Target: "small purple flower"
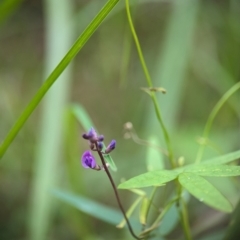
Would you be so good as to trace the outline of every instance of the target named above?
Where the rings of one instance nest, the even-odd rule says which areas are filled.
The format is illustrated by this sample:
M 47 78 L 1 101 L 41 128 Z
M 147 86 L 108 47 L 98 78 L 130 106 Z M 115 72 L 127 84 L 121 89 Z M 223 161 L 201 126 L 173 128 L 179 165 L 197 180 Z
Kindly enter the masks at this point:
M 107 152 L 107 154 L 111 152 L 111 151 L 115 149 L 116 145 L 116 140 L 112 140 L 108 146 L 107 147 L 105 151 L 106 154 Z
M 90 151 L 85 151 L 83 154 L 81 159 L 82 165 L 85 168 L 89 168 L 94 169 L 96 166 L 96 161 L 94 157 L 91 153 Z

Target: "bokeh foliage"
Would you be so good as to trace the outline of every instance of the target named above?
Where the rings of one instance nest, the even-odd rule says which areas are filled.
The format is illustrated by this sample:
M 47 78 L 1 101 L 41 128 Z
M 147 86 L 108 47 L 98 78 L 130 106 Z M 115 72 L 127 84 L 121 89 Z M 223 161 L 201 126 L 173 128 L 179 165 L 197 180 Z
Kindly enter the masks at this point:
M 194 4 L 187 1 L 163 1 L 159 0 L 135 1 L 130 1 L 136 29 L 149 70 L 153 78 L 154 86 L 167 88 L 167 95 L 157 94 L 164 121 L 169 130 L 176 160 L 183 156 L 185 163 L 192 163 L 196 158 L 197 151 L 204 126 L 211 111 L 217 102 L 240 78 L 239 64 L 240 60 L 240 4 L 238 0 L 216 1 L 198 1 Z M 82 153 L 88 146 L 79 138 L 84 129 L 76 120 L 71 111 L 72 102 L 83 105 L 96 127 L 109 140 L 115 138 L 118 144 L 113 156 L 119 170 L 113 176 L 118 184 L 122 178 L 130 178 L 146 171 L 150 146 L 137 144 L 124 138 L 123 124 L 131 121 L 137 134 L 142 140 L 158 139 L 157 145 L 161 144 L 162 133 L 155 116 L 154 109 L 147 94 L 139 88 L 147 86 L 128 25 L 124 1 L 120 1 L 116 7 L 73 61 L 68 95 L 62 116 L 55 120 L 58 125 L 61 121 L 62 145 L 57 147 L 58 157 L 54 174 L 57 178 L 52 188 L 62 189 L 104 205 L 117 209 L 115 198 L 104 174 L 90 171 L 84 171 L 79 164 L 79 159 Z M 44 1 L 12 1 L 8 8 L 2 2 L 0 38 L 0 140 L 2 141 L 17 118 L 39 88 L 46 77 L 47 56 L 50 52 L 46 31 L 50 23 L 47 17 L 48 6 Z M 0 239 L 28 239 L 31 231 L 31 200 L 36 174 L 39 170 L 36 163 L 39 152 L 41 137 L 40 125 L 44 130 L 43 119 L 46 114 L 42 103 L 35 111 L 12 144 L 0 163 L 0 217 Z M 85 214 L 59 201 L 51 191 L 41 193 L 49 196 L 52 202 L 51 208 L 45 210 L 50 216 L 45 234 L 47 239 L 131 239 L 125 230 L 119 230 L 112 226 Z M 222 108 L 213 123 L 204 157 L 210 158 L 239 149 L 239 139 L 240 95 L 237 91 Z M 210 209 L 194 199 L 190 199 L 189 206 L 191 229 L 196 239 L 212 236 L 223 236 L 231 216 Z M 67 1 L 72 12 L 69 20 L 72 28 L 71 45 L 107 1 L 77 1 Z M 226 195 L 234 206 L 239 199 L 239 179 L 209 179 L 213 185 Z M 126 191 L 120 191 L 126 209 L 132 204 L 136 196 Z M 171 237 L 182 237 L 181 228 L 177 222 Z M 171 190 L 166 188 L 166 192 L 161 192 L 156 196 L 160 203 L 164 203 L 164 194 Z M 52 33 L 56 47 L 62 40 L 60 35 Z M 161 233 L 166 234 L 171 224 L 171 219 Z M 45 222 L 40 222 L 38 228 L 44 228 Z M 42 179 L 47 174 L 42 169 Z M 56 61 L 49 71 L 56 66 Z M 139 217 L 134 215 L 133 220 Z

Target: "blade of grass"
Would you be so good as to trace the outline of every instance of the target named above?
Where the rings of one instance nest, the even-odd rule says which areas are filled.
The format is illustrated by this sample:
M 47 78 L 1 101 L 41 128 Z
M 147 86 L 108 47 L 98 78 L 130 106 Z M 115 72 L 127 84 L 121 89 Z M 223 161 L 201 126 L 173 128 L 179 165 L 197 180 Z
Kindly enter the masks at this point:
M 51 195 L 47 192 L 57 183 L 60 171 L 59 167 L 59 163 L 63 154 L 62 150 L 63 138 L 64 109 L 67 104 L 70 86 L 71 72 L 71 68 L 68 68 L 60 77 L 56 84 L 51 88 L 43 102 L 43 109 L 39 136 L 38 139 L 38 147 L 36 153 L 36 157 L 33 172 L 31 203 L 29 227 L 29 238 L 37 240 L 46 239 L 50 228 L 53 215 L 55 210 L 53 204 Z M 45 17 L 46 35 L 45 39 L 46 43 L 45 68 L 45 75 L 49 74 L 65 53 L 71 46 L 74 31 L 71 27 L 71 18 L 73 10 L 73 7 L 70 1 L 63 0 L 60 5 L 58 0 L 45 0 L 44 5 Z
M 80 36 L 65 56 L 49 76 L 32 99 L 26 108 L 25 108 L 20 116 L 7 135 L 0 147 L 0 157 L 1 159 L 14 139 L 29 117 L 35 109 L 41 100 L 49 89 L 58 78 L 73 59 L 82 48 L 91 36 L 96 30 L 109 13 L 114 7 L 118 2 L 120 0 L 109 0 L 92 21 Z
M 76 208 L 83 212 L 92 216 L 96 218 L 111 224 L 114 225 L 119 224 L 117 223 L 121 221 L 122 215 L 119 211 L 109 207 L 110 206 L 105 206 L 96 202 L 92 200 L 81 196 L 77 196 L 71 193 L 59 190 L 53 190 L 52 193 L 54 196 Z
M 126 7 L 127 15 L 130 27 L 136 46 L 139 57 L 142 67 L 147 83 L 149 87 L 153 87 L 152 81 L 146 64 L 145 61 L 141 48 L 133 23 L 130 11 L 129 2 L 129 0 L 126 0 Z M 175 164 L 173 154 L 172 148 L 168 132 L 162 119 L 160 110 L 159 105 L 157 101 L 156 96 L 154 92 L 151 92 L 151 98 L 153 102 L 156 115 L 160 125 L 163 132 L 164 138 L 167 146 L 168 152 L 169 161 L 171 165 L 172 168 L 175 168 Z
M 159 48 L 158 53 L 159 51 L 158 57 L 156 60 L 156 69 L 154 73 L 154 78 L 157 86 L 162 86 L 167 90 L 167 94 L 164 95 L 160 94 L 157 95 L 158 101 L 165 103 L 161 105 L 161 110 L 167 126 L 170 132 L 177 127 L 178 114 L 182 109 L 182 98 L 185 93 L 185 89 L 184 86 L 186 78 L 185 78 L 191 54 L 194 44 L 194 35 L 197 23 L 199 10 L 200 1 L 172 1 L 172 12 L 169 18 L 163 44 Z

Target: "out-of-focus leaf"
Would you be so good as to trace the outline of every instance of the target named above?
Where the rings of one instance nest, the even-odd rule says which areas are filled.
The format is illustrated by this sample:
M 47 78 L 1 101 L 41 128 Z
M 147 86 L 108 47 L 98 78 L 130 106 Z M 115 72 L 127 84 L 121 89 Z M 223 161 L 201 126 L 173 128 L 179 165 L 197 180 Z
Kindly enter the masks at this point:
M 239 157 L 240 159 L 240 150 L 226 154 L 222 156 L 217 157 L 207 160 L 204 161 L 200 164 L 220 164 L 218 165 L 228 163 L 238 159 Z
M 117 187 L 121 189 L 139 188 L 151 186 L 160 186 L 165 183 L 171 181 L 177 177 L 178 173 L 174 171 L 168 170 L 161 170 L 157 171 L 154 171 L 145 173 L 132 178 L 122 183 Z
M 165 235 L 171 232 L 177 224 L 179 220 L 179 214 L 178 209 L 176 205 L 172 205 L 168 204 L 163 210 L 164 214 L 165 214 L 163 218 L 162 219 L 159 229 L 159 231 L 161 235 Z
M 52 192 L 54 196 L 71 205 L 75 207 L 79 210 L 85 213 L 103 221 L 111 224 L 114 225 L 118 224 L 121 220 L 122 218 L 122 214 L 117 210 L 104 205 L 98 203 L 92 200 L 78 195 L 78 196 L 71 193 L 59 190 L 53 190 Z
M 150 201 L 149 200 L 147 197 L 144 197 L 141 204 L 139 215 L 140 222 L 142 225 L 146 225 L 146 224 L 147 218 L 146 220 L 148 210 L 149 208 Z
M 94 126 L 94 125 L 90 117 L 84 108 L 79 104 L 74 104 L 71 106 L 72 112 L 73 114 L 80 123 L 86 132 L 89 131 L 90 128 Z
M 140 202 L 142 199 L 141 195 L 140 197 L 138 197 L 130 207 L 126 213 L 127 217 L 129 218 L 132 214 L 134 210 L 135 210 L 137 206 Z M 126 224 L 126 220 L 124 219 L 115 227 L 119 228 L 123 228 Z
M 147 235 L 149 233 L 155 229 L 158 229 L 160 235 L 165 235 L 171 231 L 176 224 L 178 219 L 178 213 L 177 209 L 175 205 L 173 205 L 176 201 L 178 199 L 171 199 L 167 204 L 162 210 L 160 214 L 151 226 L 141 232 L 141 236 Z M 160 223 L 161 221 L 161 225 Z
M 213 165 L 219 165 L 224 164 L 237 160 L 239 157 L 240 159 L 240 150 L 233 152 L 217 157 L 202 161 L 201 163 L 197 164 L 190 164 L 183 167 L 177 168 L 176 167 L 175 171 L 179 172 L 179 173 L 184 171 L 186 169 L 190 167 L 200 166 Z
M 232 207 L 228 200 L 211 184 L 205 179 L 193 173 L 189 173 L 185 172 L 180 174 L 178 178 L 181 185 L 185 188 L 194 196 L 202 202 L 203 202 L 211 207 L 224 212 L 230 212 L 232 211 Z
M 97 130 L 94 125 L 90 117 L 87 112 L 84 108 L 84 107 L 79 104 L 74 104 L 71 106 L 72 112 L 73 114 L 80 123 L 86 132 L 92 127 L 97 131 Z M 104 157 L 105 161 L 109 163 L 110 167 L 113 171 L 117 171 L 117 168 L 112 158 L 109 154 L 105 154 Z M 104 146 L 103 150 L 106 148 L 105 145 Z
M 161 152 L 159 152 L 159 150 L 152 147 L 149 147 L 147 151 L 147 158 L 146 162 L 148 171 L 151 171 L 160 170 L 164 168 L 164 164 L 163 159 Z M 154 136 L 151 136 L 148 141 L 157 146 L 161 145 L 159 139 Z
M 199 165 L 191 167 L 185 169 L 186 172 L 189 172 L 197 174 L 203 176 L 209 176 L 222 177 L 239 176 L 240 174 L 240 166 L 219 165 L 211 165 L 207 164 L 209 165 Z
M 138 195 L 142 196 L 146 196 L 146 192 L 142 190 L 138 189 L 129 189 L 130 191 Z
M 240 199 L 232 215 L 230 224 L 229 225 L 227 231 L 224 231 L 224 238 L 222 237 L 221 239 L 227 240 L 234 239 L 239 239 L 240 233 L 240 228 L 239 230 L 240 222 Z

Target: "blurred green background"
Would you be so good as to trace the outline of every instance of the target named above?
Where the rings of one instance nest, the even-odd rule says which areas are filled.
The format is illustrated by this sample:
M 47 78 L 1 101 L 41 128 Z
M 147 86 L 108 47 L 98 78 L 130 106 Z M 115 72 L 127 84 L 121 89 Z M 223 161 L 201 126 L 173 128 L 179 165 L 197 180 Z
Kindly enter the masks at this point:
M 161 130 L 156 120 L 154 109 L 149 96 L 139 88 L 147 86 L 128 24 L 124 2 L 120 0 L 118 4 L 55 84 L 30 118 L 10 147 L 0 163 L 0 240 L 23 239 L 131 239 L 127 230 L 119 230 L 62 202 L 52 194 L 52 189 L 62 189 L 117 209 L 116 201 L 109 183 L 103 172 L 88 171 L 82 168 L 79 161 L 81 155 L 89 146 L 80 138 L 84 130 L 70 112 L 72 103 L 79 104 L 84 107 L 99 132 L 105 135 L 106 144 L 112 139 L 117 139 L 117 147 L 112 156 L 119 170 L 112 175 L 118 185 L 122 178 L 129 178 L 146 171 L 146 158 L 149 147 L 136 144 L 130 139 L 125 139 L 123 125 L 127 122 L 132 122 L 136 132 L 141 139 L 162 138 Z M 169 131 L 176 159 L 183 156 L 186 163 L 194 162 L 198 147 L 197 138 L 202 134 L 205 123 L 212 109 L 224 93 L 240 80 L 240 4 L 239 0 L 209 1 L 190 1 L 132 0 L 130 3 L 136 29 L 151 76 L 156 87 L 164 87 L 168 94 L 157 93 L 164 121 Z M 2 141 L 11 127 L 43 82 L 67 52 L 76 39 L 105 3 L 101 0 L 61 0 L 30 1 L 10 0 L 1 0 L 0 8 L 0 141 Z M 240 95 L 238 91 L 222 108 L 213 124 L 209 137 L 215 147 L 206 149 L 204 158 L 215 156 L 240 149 L 239 139 Z M 218 238 L 228 225 L 230 216 L 212 210 L 196 200 L 191 198 L 189 205 L 191 229 L 196 239 Z M 239 198 L 239 180 L 212 179 L 212 183 L 235 205 Z M 126 209 L 136 197 L 131 193 L 121 190 L 120 194 Z M 169 239 L 180 239 L 183 233 L 177 223 Z

